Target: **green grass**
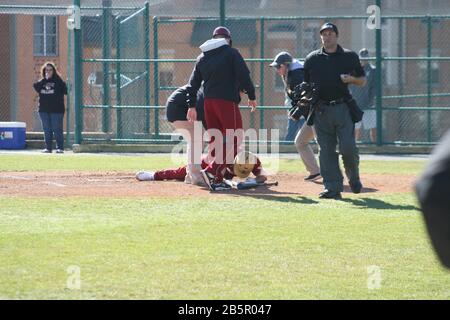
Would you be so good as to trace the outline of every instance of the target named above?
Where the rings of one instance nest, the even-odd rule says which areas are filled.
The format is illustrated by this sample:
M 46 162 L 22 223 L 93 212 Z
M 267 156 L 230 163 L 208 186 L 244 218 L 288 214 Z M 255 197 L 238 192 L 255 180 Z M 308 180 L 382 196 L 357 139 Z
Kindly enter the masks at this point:
M 30 155 L 12 155 L 4 154 L 0 156 L 0 171 L 71 171 L 75 170 L 80 171 L 103 171 L 107 170 L 124 171 L 134 171 L 142 169 L 152 169 L 156 170 L 160 169 L 180 166 L 184 164 L 185 157 L 177 156 L 170 157 L 163 155 L 138 155 L 128 156 L 106 155 L 92 155 L 88 154 L 66 155 L 63 156 L 54 154 Z M 417 174 L 424 167 L 425 161 L 408 161 L 361 161 L 361 172 L 375 174 Z M 264 165 L 273 171 L 291 172 L 295 173 L 304 172 L 304 166 L 300 160 L 262 158 Z
M 450 276 L 439 265 L 430 245 L 415 198 L 412 194 L 380 195 L 376 194 L 346 195 L 343 201 L 320 200 L 315 197 L 290 196 L 282 198 L 224 197 L 196 199 L 184 197 L 172 198 L 95 199 L 74 197 L 61 199 L 43 198 L 0 197 L 0 298 L 39 299 L 134 299 L 333 299 L 450 299 Z M 157 167 L 167 163 L 166 157 L 70 156 L 60 162 L 57 170 L 73 170 L 80 167 L 84 170 L 135 170 L 138 166 Z M 73 265 L 80 267 L 81 290 L 67 289 L 68 267 Z M 367 267 L 377 265 L 381 272 L 380 288 L 371 290 L 367 286 L 369 276 Z M 410 166 L 409 174 L 418 174 L 420 164 L 403 162 L 383 162 L 383 171 Z M 33 156 L 20 157 L 21 166 L 35 164 Z M 0 170 L 11 170 L 15 162 L 1 161 Z M 377 163 L 363 162 L 364 170 L 380 168 Z M 289 161 L 283 161 L 287 168 L 293 167 Z M 46 170 L 43 164 L 34 167 Z

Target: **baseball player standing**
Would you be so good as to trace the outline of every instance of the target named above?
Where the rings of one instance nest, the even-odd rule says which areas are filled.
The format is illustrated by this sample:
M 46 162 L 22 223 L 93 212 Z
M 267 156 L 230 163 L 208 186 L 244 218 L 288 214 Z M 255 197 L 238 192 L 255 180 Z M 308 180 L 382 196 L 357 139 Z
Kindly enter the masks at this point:
M 297 59 L 293 59 L 291 55 L 287 52 L 280 52 L 274 59 L 270 66 L 275 68 L 277 73 L 281 77 L 285 87 L 285 92 L 292 104 L 292 99 L 295 87 L 304 81 L 304 72 L 303 65 Z M 309 126 L 305 124 L 305 120 L 309 114 L 303 114 L 303 123 L 300 130 L 296 135 L 295 140 L 295 145 L 306 168 L 309 174 L 304 180 L 307 181 L 312 181 L 320 178 L 320 170 L 312 149 L 308 143 L 314 138 L 314 131 L 313 126 Z
M 321 174 L 323 179 L 325 189 L 318 197 L 323 198 L 340 199 L 343 188 L 343 177 L 339 165 L 339 159 L 335 149 L 339 142 L 339 151 L 342 155 L 345 170 L 351 190 L 355 193 L 361 192 L 362 186 L 359 174 L 359 155 L 356 145 L 354 131 L 355 127 L 347 103 L 351 98 L 348 88 L 348 84 L 363 86 L 366 82 L 364 70 L 361 66 L 358 55 L 354 52 L 343 48 L 338 44 L 338 29 L 333 23 L 325 23 L 320 30 L 320 35 L 322 42 L 322 48 L 311 52 L 306 58 L 304 65 L 306 82 L 313 83 L 318 87 L 320 101 L 315 108 L 314 115 L 314 124 L 320 149 L 319 157 Z
M 193 122 L 187 120 L 188 104 L 187 85 L 179 88 L 169 96 L 166 105 L 166 113 L 168 121 L 172 123 L 176 130 L 181 133 L 187 144 L 187 153 L 188 157 L 187 172 L 185 182 L 199 185 L 203 181 L 200 173 L 201 168 L 200 164 L 203 144 L 203 130 L 202 123 L 204 123 L 203 96 L 203 88 L 201 87 L 197 94 L 196 110 L 197 112 L 197 121 Z M 196 139 L 197 136 L 201 139 Z
M 204 92 L 204 106 L 205 118 L 208 130 L 215 129 L 221 132 L 222 137 L 226 137 L 227 129 L 231 129 L 235 132 L 239 129 L 243 129 L 241 113 L 239 109 L 240 95 L 239 91 L 242 90 L 247 94 L 249 99 L 248 103 L 252 112 L 256 110 L 255 88 L 250 77 L 250 72 L 243 58 L 237 49 L 231 47 L 232 41 L 230 31 L 224 27 L 217 27 L 213 33 L 213 37 L 200 46 L 202 52 L 198 57 L 187 88 L 190 98 L 190 107 L 188 111 L 188 120 L 195 121 L 197 117 L 195 107 L 197 92 L 203 80 Z M 232 164 L 227 162 L 228 158 L 234 159 L 238 151 L 240 141 L 234 137 L 233 142 L 224 140 L 222 145 L 217 145 L 215 137 L 210 137 L 208 152 L 212 161 L 206 169 L 201 171 L 205 182 L 211 190 L 223 190 L 231 188 L 222 181 L 227 166 Z M 217 154 L 222 154 L 221 160 L 217 158 Z
M 172 124 L 176 131 L 180 133 L 187 145 L 187 153 L 188 159 L 186 169 L 186 173 L 183 178 L 187 184 L 202 185 L 203 180 L 200 171 L 202 169 L 200 164 L 201 160 L 203 143 L 203 127 L 205 127 L 203 101 L 203 86 L 198 90 L 196 104 L 197 121 L 193 122 L 187 120 L 188 104 L 188 96 L 186 88 L 187 84 L 175 90 L 168 98 L 166 104 L 166 116 L 168 121 Z M 143 180 L 148 175 L 146 171 L 140 171 L 135 174 L 138 180 L 140 176 Z

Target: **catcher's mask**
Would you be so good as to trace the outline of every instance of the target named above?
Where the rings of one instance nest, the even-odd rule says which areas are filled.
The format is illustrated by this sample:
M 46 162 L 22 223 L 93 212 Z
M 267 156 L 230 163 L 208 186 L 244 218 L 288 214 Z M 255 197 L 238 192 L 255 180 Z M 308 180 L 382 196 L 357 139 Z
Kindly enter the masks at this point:
M 233 169 L 235 175 L 240 178 L 247 178 L 253 170 L 255 165 L 257 164 L 257 157 L 252 153 L 247 151 L 243 151 L 236 155 L 234 162 Z
M 293 107 L 289 111 L 289 117 L 297 122 L 303 114 L 309 114 L 310 111 L 318 101 L 319 97 L 318 96 L 318 92 L 317 88 L 314 83 L 303 82 L 296 86 L 293 93 Z

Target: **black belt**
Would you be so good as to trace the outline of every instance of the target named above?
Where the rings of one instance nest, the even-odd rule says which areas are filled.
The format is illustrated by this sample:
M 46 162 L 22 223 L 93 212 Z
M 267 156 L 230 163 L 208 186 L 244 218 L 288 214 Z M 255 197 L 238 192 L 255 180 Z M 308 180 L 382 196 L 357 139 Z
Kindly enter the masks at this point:
M 327 101 L 322 100 L 322 102 L 323 104 L 331 106 L 343 103 L 345 102 L 344 98 L 340 98 L 338 99 Z

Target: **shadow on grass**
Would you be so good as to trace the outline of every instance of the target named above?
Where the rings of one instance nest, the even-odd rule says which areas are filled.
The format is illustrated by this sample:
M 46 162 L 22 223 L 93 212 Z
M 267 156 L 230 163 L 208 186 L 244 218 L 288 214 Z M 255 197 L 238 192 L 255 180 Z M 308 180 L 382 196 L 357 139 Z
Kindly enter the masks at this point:
M 362 188 L 361 193 L 373 193 L 379 191 L 378 189 L 366 187 L 363 186 L 363 190 Z M 322 185 L 323 183 L 324 182 L 320 179 L 321 180 L 310 181 L 313 183 L 317 185 Z M 344 185 L 344 192 L 352 192 L 350 187 L 348 185 Z
M 241 190 L 237 190 L 225 191 L 224 193 L 234 196 L 239 197 L 249 197 L 261 200 L 288 203 L 311 204 L 315 204 L 320 203 L 308 197 L 302 196 L 298 193 L 288 192 L 279 192 L 268 187 L 261 186 L 255 189 Z
M 417 207 L 413 205 L 400 205 L 389 203 L 379 199 L 367 198 L 349 199 L 351 198 L 343 198 L 341 201 L 353 204 L 354 205 L 363 208 L 377 209 L 386 210 L 416 210 L 418 211 L 421 210 Z
M 319 203 L 319 202 L 309 198 L 295 194 L 295 196 L 284 196 L 272 194 L 246 194 L 243 196 L 251 197 L 260 200 L 279 202 L 288 203 L 309 204 L 315 204 Z M 238 195 L 240 196 L 244 195 L 242 193 Z M 283 193 L 281 194 L 285 194 L 287 193 Z
M 315 199 L 301 195 L 297 193 L 285 192 L 278 192 L 272 189 L 259 187 L 258 189 L 242 190 L 235 190 L 223 192 L 233 196 L 240 197 L 244 196 L 262 200 L 287 203 L 310 204 L 317 204 L 323 201 L 322 199 Z M 342 201 L 353 205 L 362 208 L 385 210 L 402 210 L 409 211 L 413 210 L 420 211 L 419 207 L 412 205 L 407 205 L 393 204 L 379 199 L 369 198 L 358 198 L 354 199 L 350 198 L 344 198 L 340 200 L 325 199 L 325 201 Z M 365 188 L 364 192 L 372 192 L 373 189 Z
M 372 188 L 364 187 L 363 187 L 361 191 L 361 193 L 373 193 L 378 191 L 380 190 Z M 352 193 L 351 188 L 349 186 L 345 185 L 344 188 L 344 192 Z

